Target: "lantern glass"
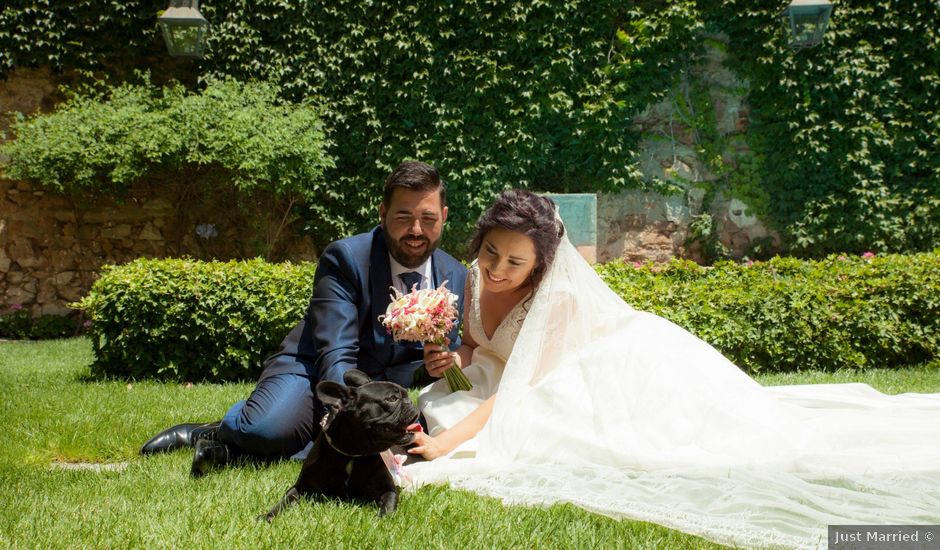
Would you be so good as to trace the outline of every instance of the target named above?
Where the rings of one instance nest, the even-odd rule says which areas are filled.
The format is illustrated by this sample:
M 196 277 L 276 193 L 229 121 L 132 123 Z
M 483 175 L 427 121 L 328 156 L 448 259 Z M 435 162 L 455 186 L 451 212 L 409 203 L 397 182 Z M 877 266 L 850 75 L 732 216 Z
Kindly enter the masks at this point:
M 201 57 L 204 51 L 206 33 L 208 29 L 208 22 L 198 10 L 198 1 L 176 1 L 157 19 L 163 34 L 170 55 L 178 57 Z
M 798 49 L 811 47 L 819 44 L 827 27 L 832 8 L 831 3 L 825 0 L 793 0 L 782 13 L 783 22 L 787 27 L 789 47 Z

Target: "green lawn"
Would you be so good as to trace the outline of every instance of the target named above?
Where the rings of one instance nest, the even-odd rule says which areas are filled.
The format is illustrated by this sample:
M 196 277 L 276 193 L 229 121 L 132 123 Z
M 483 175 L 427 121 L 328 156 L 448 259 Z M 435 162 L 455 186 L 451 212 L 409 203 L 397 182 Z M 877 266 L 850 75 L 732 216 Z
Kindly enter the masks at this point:
M 549 508 L 505 507 L 499 501 L 441 487 L 430 487 L 406 494 L 396 515 L 379 520 L 373 508 L 330 502 L 304 503 L 284 513 L 271 526 L 254 519 L 272 505 L 293 481 L 299 469 L 299 462 L 231 468 L 194 481 L 188 475 L 191 451 L 144 458 L 137 456 L 138 447 L 154 432 L 179 421 L 218 419 L 231 403 L 249 394 L 252 384 L 198 384 L 191 386 L 151 382 L 89 381 L 88 368 L 93 356 L 87 339 L 38 342 L 0 342 L 0 487 L 0 546 L 32 548 L 126 547 L 227 548 L 307 547 L 312 548 L 719 548 L 694 537 L 642 522 L 610 520 L 565 504 Z M 887 392 L 940 391 L 940 361 L 899 371 L 812 373 L 761 377 L 764 384 L 863 381 Z M 117 466 L 112 470 L 73 469 L 89 462 Z

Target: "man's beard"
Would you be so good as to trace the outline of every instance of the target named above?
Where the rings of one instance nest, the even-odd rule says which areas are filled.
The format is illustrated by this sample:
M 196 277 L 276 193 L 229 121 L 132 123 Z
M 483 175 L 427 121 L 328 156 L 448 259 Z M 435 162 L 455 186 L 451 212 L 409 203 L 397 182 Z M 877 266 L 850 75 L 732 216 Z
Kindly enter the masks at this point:
M 399 241 L 395 241 L 388 231 L 383 226 L 383 232 L 387 247 L 392 257 L 400 264 L 404 267 L 411 269 L 417 268 L 427 260 L 436 248 L 440 242 L 440 238 L 433 242 L 424 236 L 420 236 L 406 235 Z M 408 246 L 400 241 L 420 239 L 426 243 L 423 254 L 417 256 L 408 250 Z

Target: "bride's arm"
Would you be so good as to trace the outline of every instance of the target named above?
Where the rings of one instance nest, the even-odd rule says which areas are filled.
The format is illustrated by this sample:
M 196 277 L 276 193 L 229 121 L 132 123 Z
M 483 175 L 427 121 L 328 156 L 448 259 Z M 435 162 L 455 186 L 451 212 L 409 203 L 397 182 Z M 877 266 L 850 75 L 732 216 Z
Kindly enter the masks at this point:
M 477 346 L 471 335 L 469 330 L 463 330 L 461 344 L 455 352 L 451 352 L 446 348 L 450 344 L 449 339 L 444 346 L 429 343 L 424 345 L 424 360 L 425 368 L 432 377 L 439 378 L 443 376 L 443 371 L 455 364 L 462 369 L 470 364 L 473 351 Z M 468 276 L 465 288 L 465 294 L 463 318 L 464 324 L 468 320 L 471 286 Z
M 447 454 L 464 442 L 474 437 L 483 427 L 491 415 L 496 396 L 495 394 L 479 405 L 473 412 L 472 412 L 451 428 L 434 437 L 428 435 L 421 432 L 415 434 L 415 446 L 407 450 L 411 454 L 421 454 L 426 460 L 431 460 Z

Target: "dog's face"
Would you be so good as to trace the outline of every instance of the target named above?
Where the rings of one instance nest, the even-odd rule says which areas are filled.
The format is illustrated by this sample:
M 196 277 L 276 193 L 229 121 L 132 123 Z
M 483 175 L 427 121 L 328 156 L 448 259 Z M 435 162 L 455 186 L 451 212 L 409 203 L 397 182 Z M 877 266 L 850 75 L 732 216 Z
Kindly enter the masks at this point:
M 376 454 L 396 445 L 409 445 L 413 440 L 413 434 L 406 429 L 417 421 L 419 413 L 409 398 L 406 390 L 395 383 L 370 380 L 367 375 L 357 370 L 350 370 L 343 376 L 347 386 L 328 381 L 320 382 L 316 388 L 318 398 L 331 409 L 323 427 L 333 446 L 340 452 L 350 455 Z

